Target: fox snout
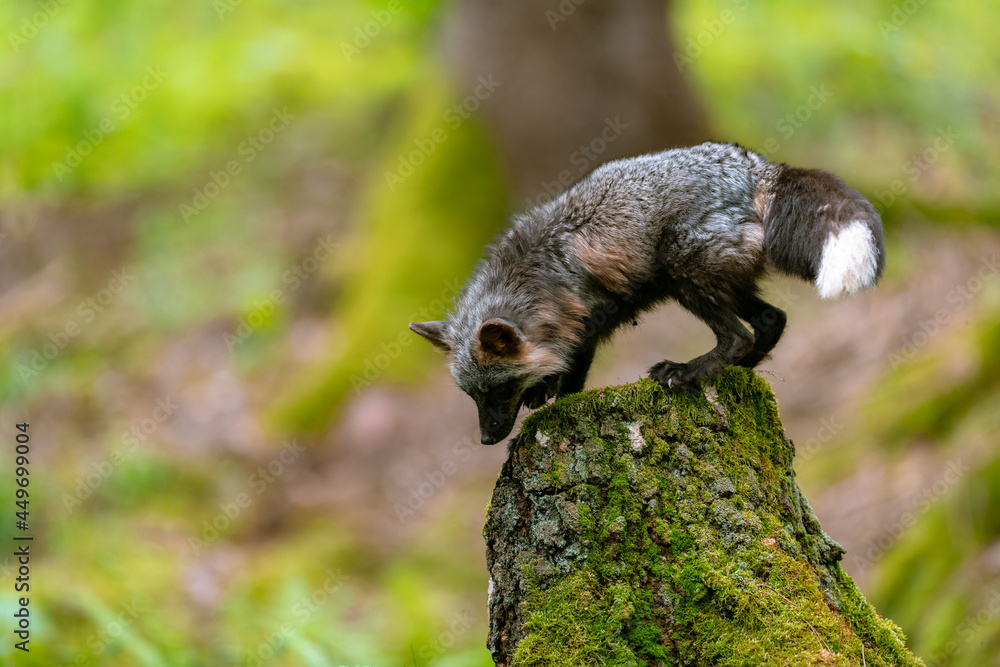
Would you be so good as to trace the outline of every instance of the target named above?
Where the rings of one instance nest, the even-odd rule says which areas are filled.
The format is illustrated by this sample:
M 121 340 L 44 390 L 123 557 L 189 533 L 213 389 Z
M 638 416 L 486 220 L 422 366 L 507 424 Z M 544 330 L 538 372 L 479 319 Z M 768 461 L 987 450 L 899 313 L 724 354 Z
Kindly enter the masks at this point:
M 513 410 L 508 411 L 500 410 L 493 406 L 478 405 L 481 440 L 482 445 L 493 445 L 505 438 L 512 430 L 518 414 L 519 403 L 515 403 Z
M 532 409 L 539 407 L 551 396 L 556 395 L 559 381 L 558 371 L 564 370 L 561 358 L 552 352 L 529 341 L 515 324 L 504 319 L 493 317 L 482 321 L 474 338 L 470 340 L 462 338 L 464 345 L 458 347 L 453 324 L 444 321 L 410 323 L 411 330 L 427 339 L 436 346 L 452 354 L 452 374 L 460 386 L 477 404 L 482 444 L 491 445 L 510 435 L 522 404 Z

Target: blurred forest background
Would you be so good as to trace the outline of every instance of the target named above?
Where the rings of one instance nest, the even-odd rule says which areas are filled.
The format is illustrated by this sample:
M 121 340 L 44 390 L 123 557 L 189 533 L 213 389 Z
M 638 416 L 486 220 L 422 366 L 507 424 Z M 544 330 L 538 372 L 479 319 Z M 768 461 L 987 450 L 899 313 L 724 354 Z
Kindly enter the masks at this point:
M 1000 195 L 1000 15 L 990 3 L 883 0 L 818 4 L 778 0 L 455 2 L 219 0 L 196 2 L 13 0 L 0 4 L 0 358 L 3 519 L 0 523 L 0 663 L 24 665 L 491 665 L 485 646 L 487 573 L 480 527 L 505 448 L 479 446 L 474 405 L 452 384 L 442 357 L 405 329 L 409 320 L 440 318 L 486 243 L 512 212 L 549 196 L 607 159 L 712 139 L 738 141 L 779 161 L 831 170 L 869 196 L 885 216 L 889 264 L 879 289 L 841 302 L 821 302 L 808 284 L 776 279 L 767 292 L 789 315 L 790 329 L 764 369 L 778 396 L 787 432 L 797 445 L 799 480 L 828 532 L 848 549 L 844 564 L 876 607 L 903 627 L 927 665 L 1000 665 Z M 630 382 L 663 357 L 688 359 L 713 345 L 709 330 L 677 307 L 658 310 L 600 354 L 588 386 Z M 16 656 L 12 645 L 15 423 L 31 422 L 32 652 Z

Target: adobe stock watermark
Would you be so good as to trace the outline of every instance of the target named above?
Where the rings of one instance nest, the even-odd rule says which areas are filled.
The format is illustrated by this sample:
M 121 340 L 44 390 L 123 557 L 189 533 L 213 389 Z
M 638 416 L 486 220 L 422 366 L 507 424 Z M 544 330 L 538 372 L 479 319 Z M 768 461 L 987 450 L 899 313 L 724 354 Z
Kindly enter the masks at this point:
M 236 494 L 230 501 L 219 504 L 219 512 L 210 520 L 206 519 L 202 521 L 202 529 L 198 536 L 189 538 L 189 545 L 193 553 L 197 555 L 215 541 L 238 520 L 245 510 L 252 506 L 255 500 L 273 483 L 286 472 L 289 466 L 299 458 L 306 448 L 295 441 L 286 442 L 280 452 L 265 465 L 260 467 L 246 478 L 244 489 Z
M 541 187 L 546 191 L 533 198 L 529 197 L 525 199 L 525 207 L 529 208 L 541 205 L 564 190 L 586 172 L 600 157 L 607 149 L 609 145 L 613 143 L 629 128 L 628 124 L 621 121 L 620 116 L 608 117 L 604 119 L 604 123 L 599 132 L 588 142 L 579 146 L 569 157 L 569 162 L 576 170 L 564 169 L 556 176 L 556 180 L 542 182 Z
M 236 348 L 252 336 L 254 332 L 266 323 L 280 305 L 284 304 L 289 295 L 299 289 L 322 265 L 330 259 L 340 244 L 334 241 L 332 233 L 324 237 L 317 237 L 313 253 L 282 273 L 282 287 L 274 289 L 262 298 L 255 299 L 251 311 L 239 319 L 234 333 L 225 333 L 223 337 L 229 352 L 234 352 Z
M 917 521 L 924 514 L 947 495 L 950 490 L 972 469 L 961 460 L 948 460 L 944 472 L 938 480 L 923 489 L 911 498 L 905 511 L 894 521 L 883 523 L 883 533 L 878 537 L 867 542 L 867 550 L 862 554 L 854 554 L 852 560 L 861 573 L 865 573 L 873 567 L 878 561 Z
M 423 474 L 416 486 L 406 486 L 409 493 L 405 504 L 398 502 L 394 504 L 394 510 L 399 523 L 403 525 L 423 508 L 426 502 L 435 496 L 439 490 L 443 487 L 447 480 L 457 473 L 460 464 L 469 461 L 472 457 L 477 445 L 470 436 L 466 436 L 453 445 L 449 457 L 444 459 L 434 471 L 428 471 Z
M 99 629 L 87 637 L 86 642 L 87 651 L 80 650 L 72 664 L 76 666 L 85 667 L 96 664 L 95 659 L 99 657 L 109 648 L 119 641 L 122 636 L 148 608 L 145 603 L 134 597 L 130 602 L 121 604 L 119 612 Z
M 985 603 L 974 613 L 967 614 L 960 623 L 955 626 L 954 630 L 958 635 L 958 640 L 952 639 L 946 642 L 941 648 L 924 655 L 924 659 L 926 667 L 946 667 L 951 664 L 953 659 L 959 655 L 965 647 L 971 644 L 978 639 L 981 641 L 983 636 L 995 622 L 1000 612 L 1000 585 L 995 585 L 991 589 Z
M 229 160 L 217 170 L 210 170 L 207 182 L 200 187 L 194 188 L 190 203 L 179 205 L 179 213 L 186 224 L 199 215 L 231 184 L 233 178 L 242 173 L 244 167 L 254 161 L 297 116 L 287 111 L 287 106 L 280 109 L 274 109 L 268 122 L 254 134 L 248 136 L 237 146 L 236 156 Z
M 62 7 L 68 4 L 69 0 L 43 0 L 37 3 L 39 9 L 30 15 L 22 17 L 20 29 L 16 32 L 8 31 L 8 39 L 14 53 L 16 53 L 32 39 L 58 14 Z
M 789 308 L 795 303 L 799 301 L 801 297 L 793 292 L 791 288 L 786 287 L 783 289 L 776 289 L 768 292 L 766 301 L 771 307 L 749 322 L 754 328 L 761 327 L 767 328 L 776 323 L 780 316 L 776 309 L 784 310 Z
M 415 341 L 416 335 L 408 329 L 402 329 L 395 338 L 380 343 L 379 347 L 381 351 L 365 359 L 361 374 L 353 373 L 350 378 L 353 391 L 355 395 L 376 381 L 389 366 L 402 355 L 403 351 Z M 443 316 L 455 295 L 459 293 L 462 286 L 456 279 L 447 279 L 439 295 L 428 304 L 409 315 L 408 322 L 435 320 Z
M 454 613 L 447 629 L 438 634 L 436 638 L 421 645 L 417 653 L 425 665 L 444 656 L 455 644 L 458 639 L 468 632 L 475 619 L 468 610 L 462 610 Z
M 826 83 L 818 86 L 811 86 L 809 94 L 803 103 L 794 110 L 776 121 L 773 129 L 786 141 L 790 139 L 812 118 L 814 114 L 825 106 L 832 96 L 832 92 L 828 89 Z M 768 156 L 778 151 L 781 145 L 776 136 L 770 136 L 762 142 L 762 154 Z
M 555 10 L 551 9 L 547 9 L 544 14 L 551 30 L 555 31 L 560 24 L 568 20 L 580 5 L 584 4 L 587 0 L 560 0 Z
M 158 430 L 160 426 L 168 420 L 180 406 L 168 396 L 156 401 L 155 407 L 147 417 L 134 424 L 120 435 L 118 447 L 107 456 L 99 461 L 91 464 L 91 470 L 84 475 L 77 477 L 72 494 L 63 492 L 62 501 L 67 514 L 71 514 L 112 476 L 115 470 Z
M 995 277 L 1000 271 L 997 255 L 993 253 L 991 257 L 982 257 L 980 265 L 976 273 L 963 283 L 957 285 L 949 291 L 945 298 L 950 307 L 937 309 L 932 317 L 918 322 L 917 330 L 908 336 L 903 337 L 899 352 L 888 352 L 887 359 L 894 371 L 914 359 L 920 350 L 930 343 L 933 337 L 943 330 L 962 307 L 971 302 L 987 283 Z
M 826 444 L 833 440 L 838 433 L 843 429 L 843 424 L 839 423 L 835 417 L 825 417 L 820 419 L 820 426 L 815 435 L 807 440 L 802 448 L 796 447 L 796 457 L 799 462 L 807 462 L 813 458 L 822 448 Z
M 76 308 L 76 312 L 80 319 L 69 320 L 61 329 L 50 332 L 47 336 L 48 341 L 38 349 L 32 348 L 28 353 L 26 362 L 17 363 L 18 376 L 24 384 L 38 377 L 87 326 L 95 321 L 101 313 L 105 312 L 111 305 L 129 286 L 136 278 L 125 269 L 112 271 L 112 276 L 105 287 L 92 296 L 81 301 Z
M 948 152 L 961 135 L 953 131 L 952 126 L 945 128 L 937 128 L 936 135 L 931 144 L 918 155 L 904 162 L 901 170 L 907 179 L 897 178 L 892 181 L 887 190 L 878 191 L 874 194 L 879 202 L 873 202 L 880 213 L 884 213 L 887 208 L 893 205 L 898 197 L 906 193 L 917 181 L 944 153 Z
M 212 4 L 220 21 L 225 20 L 226 16 L 236 10 L 236 8 L 242 5 L 243 0 L 213 0 Z
M 277 625 L 274 631 L 267 635 L 261 643 L 254 649 L 246 651 L 243 663 L 248 667 L 261 667 L 272 659 L 310 618 L 324 606 L 334 594 L 340 591 L 349 578 L 338 568 L 335 573 L 332 569 L 326 570 L 324 582 L 309 594 L 298 599 L 291 605 L 286 619 Z
M 727 27 L 736 21 L 737 15 L 733 9 L 726 8 L 722 10 L 716 18 L 702 21 L 701 29 L 694 35 L 688 35 L 683 53 L 675 50 L 673 54 L 673 60 L 679 72 L 683 73 L 685 67 L 692 64 L 726 31 Z M 733 0 L 732 4 L 736 11 L 742 11 L 749 6 L 751 0 Z
M 926 4 L 927 0 L 904 0 L 903 2 L 893 5 L 889 20 L 881 19 L 877 22 L 877 26 L 883 38 L 888 39 L 889 35 L 900 30 L 921 7 Z
M 389 190 L 393 191 L 416 171 L 449 138 L 449 131 L 455 131 L 479 108 L 480 104 L 491 96 L 502 84 L 491 75 L 480 75 L 477 79 L 479 83 L 472 93 L 460 101 L 453 104 L 443 115 L 442 119 L 448 130 L 442 125 L 438 125 L 425 136 L 413 140 L 414 148 L 405 154 L 398 155 L 396 171 L 385 170 L 383 175 Z
M 370 10 L 371 20 L 361 25 L 355 26 L 353 39 L 351 43 L 344 41 L 340 42 L 341 51 L 348 63 L 372 43 L 402 10 L 402 3 L 398 0 L 390 0 L 385 9 L 375 8 Z
M 146 67 L 146 74 L 139 83 L 113 100 L 110 106 L 111 115 L 103 117 L 96 126 L 82 132 L 82 139 L 75 144 L 67 147 L 62 161 L 52 162 L 53 173 L 60 182 L 83 162 L 107 137 L 118 129 L 121 123 L 125 122 L 132 113 L 169 75 L 158 65 Z

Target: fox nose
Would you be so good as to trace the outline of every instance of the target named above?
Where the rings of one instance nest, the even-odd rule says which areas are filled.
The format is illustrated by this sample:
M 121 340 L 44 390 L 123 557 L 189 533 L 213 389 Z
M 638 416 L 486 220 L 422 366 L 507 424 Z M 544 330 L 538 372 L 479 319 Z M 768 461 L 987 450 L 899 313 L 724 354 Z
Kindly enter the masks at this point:
M 480 425 L 481 441 L 482 445 L 491 445 L 495 444 L 504 438 L 511 432 L 513 425 L 513 420 L 505 422 L 490 418 Z
M 481 443 L 485 445 L 492 445 L 502 440 L 511 432 L 517 415 L 516 410 L 512 414 L 508 414 L 504 411 L 493 406 L 480 406 L 479 413 L 479 420 Z
M 496 419 L 490 418 L 485 423 L 481 423 L 480 427 L 481 437 L 481 444 L 486 445 L 492 445 L 498 442 L 506 433 L 502 425 Z

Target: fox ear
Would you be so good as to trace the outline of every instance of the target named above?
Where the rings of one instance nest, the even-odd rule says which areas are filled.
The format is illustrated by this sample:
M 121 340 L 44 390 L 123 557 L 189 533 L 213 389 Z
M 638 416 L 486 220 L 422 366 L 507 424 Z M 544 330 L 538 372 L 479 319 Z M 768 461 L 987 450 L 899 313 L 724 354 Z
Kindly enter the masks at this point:
M 423 337 L 437 347 L 450 352 L 452 347 L 447 334 L 447 321 L 429 321 L 427 322 L 410 322 L 409 329 Z
M 520 351 L 521 339 L 515 328 L 508 322 L 502 319 L 494 318 L 483 322 L 479 331 L 479 339 L 481 348 L 488 354 L 503 357 L 515 356 Z

